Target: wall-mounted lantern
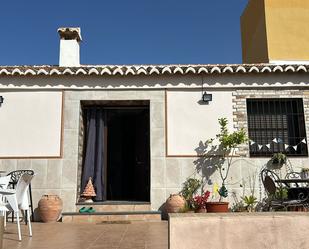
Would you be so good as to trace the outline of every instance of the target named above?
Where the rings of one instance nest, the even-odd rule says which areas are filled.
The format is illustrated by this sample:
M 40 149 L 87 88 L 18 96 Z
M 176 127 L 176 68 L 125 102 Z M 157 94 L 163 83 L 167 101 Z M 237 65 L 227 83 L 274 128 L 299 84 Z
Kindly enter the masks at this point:
M 212 102 L 212 94 L 208 93 L 205 91 L 203 86 L 204 84 L 204 78 L 202 75 L 202 80 L 201 84 L 202 82 L 201 86 L 202 85 L 201 89 L 202 95 L 202 99 L 198 101 L 200 104 L 204 104 L 208 105 L 211 100 Z
M 205 91 L 202 96 L 202 101 L 206 103 L 210 103 L 208 102 L 212 101 L 212 94 L 210 94 Z
M 3 96 L 0 96 L 0 107 L 2 105 L 4 100 Z

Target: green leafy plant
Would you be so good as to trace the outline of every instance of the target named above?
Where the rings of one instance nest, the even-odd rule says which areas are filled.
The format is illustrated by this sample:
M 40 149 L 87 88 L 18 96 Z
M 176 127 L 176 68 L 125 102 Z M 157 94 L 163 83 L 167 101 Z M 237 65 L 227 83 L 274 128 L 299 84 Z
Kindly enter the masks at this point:
M 185 213 L 192 210 L 192 207 L 190 207 L 187 201 L 184 206 L 184 207 L 179 210 L 179 213 Z
M 195 178 L 189 178 L 183 183 L 183 187 L 180 193 L 184 198 L 185 199 L 189 209 L 193 209 L 193 197 L 201 186 L 202 186 L 202 182 L 199 180 Z
M 285 200 L 288 199 L 288 189 L 285 187 L 280 187 L 276 190 L 275 195 L 275 199 Z
M 249 211 L 252 211 L 254 208 L 254 206 L 257 202 L 257 198 L 255 196 L 251 195 L 247 196 L 244 196 L 242 199 L 246 205 L 246 209 Z
M 271 159 L 272 164 L 283 165 L 285 164 L 287 160 L 287 156 L 285 154 L 281 153 L 274 153 Z
M 231 208 L 231 211 L 234 212 L 242 212 L 246 211 L 246 208 L 244 203 L 243 200 L 239 200 L 237 195 L 236 192 L 232 192 L 232 196 L 234 200 L 234 202 Z
M 222 159 L 227 162 L 227 164 L 226 168 L 222 165 L 224 164 L 217 165 L 220 175 L 222 181 L 221 186 L 218 192 L 220 196 L 220 201 L 228 196 L 228 191 L 226 187 L 226 181 L 228 177 L 234 156 L 237 147 L 242 144 L 246 142 L 248 140 L 246 134 L 245 130 L 242 128 L 240 130 L 230 133 L 227 128 L 228 122 L 226 118 L 221 118 L 217 121 L 219 121 L 220 129 L 220 133 L 216 135 L 216 137 L 219 141 L 219 148 L 222 153 Z
M 233 203 L 232 209 L 231 207 L 232 212 L 244 212 L 246 211 L 246 207 L 243 201 L 240 201 Z
M 303 167 L 302 169 L 301 167 L 301 172 L 309 172 L 309 168 Z

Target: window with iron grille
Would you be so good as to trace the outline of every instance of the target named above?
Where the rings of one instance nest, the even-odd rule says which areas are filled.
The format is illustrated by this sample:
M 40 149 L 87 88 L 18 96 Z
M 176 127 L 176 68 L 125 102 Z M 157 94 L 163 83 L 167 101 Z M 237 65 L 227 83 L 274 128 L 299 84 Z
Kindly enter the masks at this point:
M 270 156 L 274 153 L 281 152 L 286 154 L 289 156 L 308 156 L 304 114 L 303 103 L 302 98 L 292 98 L 288 99 L 247 99 L 248 133 L 250 141 L 250 156 Z

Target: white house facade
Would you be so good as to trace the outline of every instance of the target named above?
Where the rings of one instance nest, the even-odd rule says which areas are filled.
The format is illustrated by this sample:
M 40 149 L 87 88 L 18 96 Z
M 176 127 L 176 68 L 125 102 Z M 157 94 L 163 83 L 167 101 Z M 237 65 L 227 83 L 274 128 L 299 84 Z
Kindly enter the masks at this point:
M 282 152 L 288 156 L 291 167 L 296 171 L 309 166 L 308 153 L 309 113 L 309 64 L 294 57 L 272 63 L 258 61 L 254 64 L 188 65 L 80 65 L 79 46 L 82 39 L 79 28 L 59 28 L 60 46 L 59 66 L 0 66 L 0 170 L 9 172 L 20 169 L 33 169 L 36 175 L 32 183 L 32 195 L 35 208 L 42 195 L 50 193 L 58 195 L 63 199 L 63 212 L 75 212 L 85 185 L 91 176 L 97 195 L 95 201 L 102 204 L 137 203 L 147 204 L 153 211 L 161 209 L 169 195 L 180 191 L 185 180 L 191 177 L 204 177 L 206 183 L 205 188 L 211 191 L 220 178 L 216 168 L 216 151 L 209 151 L 205 144 L 208 139 L 215 138 L 219 131 L 218 118 L 227 118 L 230 131 L 244 128 L 250 140 L 238 149 L 227 182 L 229 193 L 228 200 L 232 203 L 234 198 L 254 189 L 257 197 L 262 199 L 261 183 L 258 176 L 261 169 L 266 165 L 273 153 Z M 249 44 L 247 60 L 260 59 L 259 54 L 255 55 L 256 50 Z M 257 1 L 251 0 L 248 9 Z
M 33 169 L 37 174 L 31 187 L 35 204 L 43 194 L 52 193 L 60 195 L 64 201 L 64 211 L 73 211 L 79 198 L 84 151 L 83 109 L 87 106 L 102 106 L 118 108 L 142 106 L 149 114 L 149 170 L 145 171 L 143 177 L 149 177 L 149 190 L 145 200 L 150 202 L 153 210 L 158 209 L 170 194 L 180 190 L 185 179 L 194 175 L 199 164 L 198 148 L 201 146 L 200 141 L 204 142 L 218 133 L 218 118 L 225 117 L 229 120 L 231 129 L 238 129 L 244 127 L 255 144 L 246 144 L 239 151 L 232 170 L 230 179 L 231 191 L 242 191 L 239 183 L 251 171 L 262 167 L 269 159 L 271 153 L 285 146 L 293 165 L 298 168 L 308 165 L 307 141 L 309 113 L 308 65 L 264 65 L 177 65 L 155 66 L 91 66 L 69 67 L 1 67 L 0 72 L 1 95 L 4 99 L 0 109 L 1 136 L 0 161 L 1 170 L 10 171 L 17 169 Z M 282 127 L 291 118 L 277 110 L 272 119 L 287 118 L 275 127 L 271 126 L 269 134 L 250 136 L 258 130 L 248 130 L 248 100 L 259 100 L 263 108 L 271 108 L 261 100 L 272 101 L 282 101 L 283 105 L 291 105 L 291 112 L 295 112 L 298 119 L 295 124 L 299 125 L 297 135 L 289 125 Z M 212 100 L 206 105 L 201 102 L 203 82 L 203 91 L 212 94 Z M 219 181 L 217 172 L 208 172 L 211 182 Z M 281 146 L 272 141 L 276 138 L 283 142 Z M 270 118 L 270 114 L 265 111 L 264 118 Z M 285 132 L 293 132 L 293 137 Z M 261 116 L 259 122 L 263 121 Z

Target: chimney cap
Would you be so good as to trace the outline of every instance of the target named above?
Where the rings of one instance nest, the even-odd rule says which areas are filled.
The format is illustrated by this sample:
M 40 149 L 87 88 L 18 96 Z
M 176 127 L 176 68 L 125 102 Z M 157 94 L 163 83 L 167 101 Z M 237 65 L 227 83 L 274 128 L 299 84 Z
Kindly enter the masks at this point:
M 67 40 L 74 40 L 74 39 L 78 41 L 78 42 L 82 41 L 81 34 L 81 32 L 80 27 L 61 27 L 57 30 L 60 37 L 60 39 Z

